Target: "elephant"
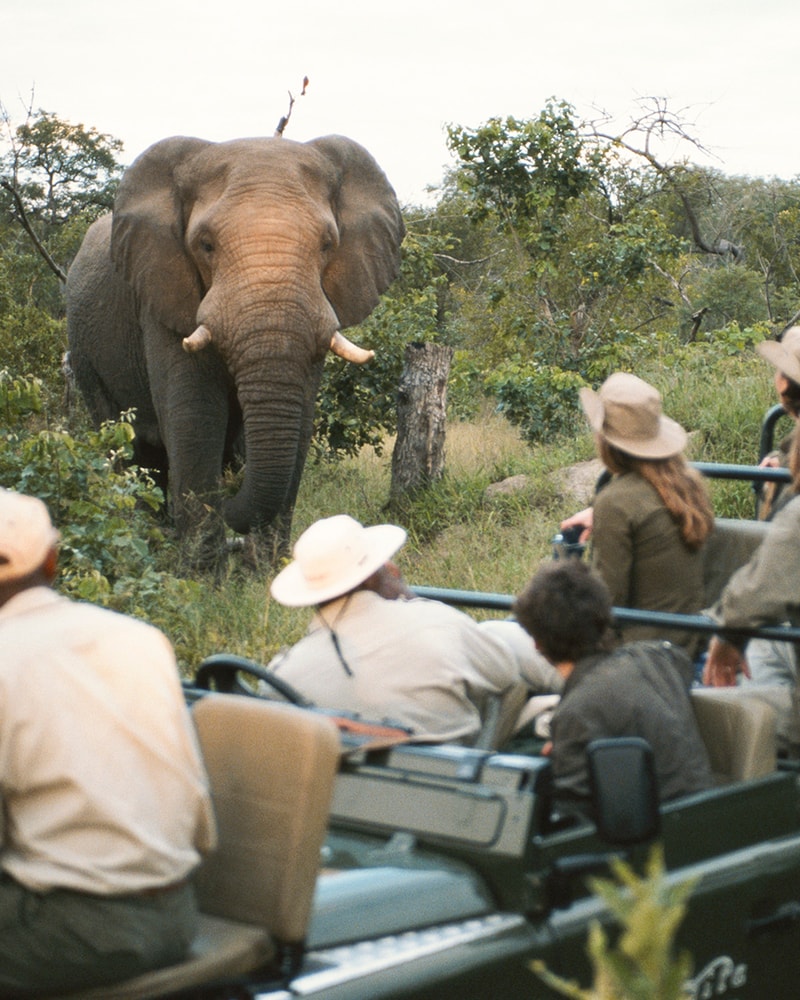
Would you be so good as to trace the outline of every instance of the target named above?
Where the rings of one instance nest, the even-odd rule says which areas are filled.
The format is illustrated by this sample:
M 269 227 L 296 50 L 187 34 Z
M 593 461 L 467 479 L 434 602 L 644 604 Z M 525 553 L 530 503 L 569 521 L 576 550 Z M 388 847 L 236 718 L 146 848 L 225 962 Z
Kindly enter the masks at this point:
M 281 551 L 287 546 L 297 493 L 312 434 L 316 396 L 327 351 L 361 364 L 374 354 L 350 342 L 340 331 L 365 319 L 398 273 L 405 227 L 395 191 L 369 151 L 349 138 L 332 135 L 300 143 L 281 136 L 215 142 L 182 136 L 163 139 L 144 151 L 123 174 L 111 212 L 92 224 L 67 274 L 66 297 L 69 362 L 92 419 L 96 425 L 135 408 L 134 462 L 153 470 L 167 489 L 177 535 L 216 536 L 202 551 L 217 550 L 228 528 L 240 534 L 252 533 Z M 245 461 L 241 485 L 235 495 L 223 497 L 222 475 L 239 452 Z M 198 527 L 209 510 L 217 527 Z

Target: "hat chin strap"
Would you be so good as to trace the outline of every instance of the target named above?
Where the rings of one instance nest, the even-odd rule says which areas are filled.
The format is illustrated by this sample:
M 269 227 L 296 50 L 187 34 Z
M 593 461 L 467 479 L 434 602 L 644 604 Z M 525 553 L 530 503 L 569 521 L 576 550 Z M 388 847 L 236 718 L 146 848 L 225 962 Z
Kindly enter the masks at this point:
M 318 608 L 318 615 L 330 634 L 335 651 L 340 662 L 347 676 L 352 677 L 353 673 L 342 652 L 338 636 L 335 629 L 337 623 L 347 608 L 353 595 L 354 591 L 352 589 L 345 597 L 342 605 L 337 612 L 332 622 L 329 624 L 325 618 L 320 605 Z M 331 600 L 336 600 L 339 598 L 334 598 Z

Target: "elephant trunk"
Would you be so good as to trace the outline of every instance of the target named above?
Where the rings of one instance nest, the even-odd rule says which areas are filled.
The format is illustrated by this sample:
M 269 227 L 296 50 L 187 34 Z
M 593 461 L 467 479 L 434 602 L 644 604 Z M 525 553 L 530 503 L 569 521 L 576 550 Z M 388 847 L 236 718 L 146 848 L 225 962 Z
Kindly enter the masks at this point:
M 263 383 L 249 391 L 247 386 L 237 386 L 243 415 L 245 448 L 245 465 L 243 482 L 237 494 L 226 501 L 224 507 L 224 519 L 234 531 L 243 534 L 266 529 L 278 519 L 287 515 L 290 519 L 312 432 L 313 403 L 320 375 L 306 375 L 291 385 L 273 380 L 266 391 Z

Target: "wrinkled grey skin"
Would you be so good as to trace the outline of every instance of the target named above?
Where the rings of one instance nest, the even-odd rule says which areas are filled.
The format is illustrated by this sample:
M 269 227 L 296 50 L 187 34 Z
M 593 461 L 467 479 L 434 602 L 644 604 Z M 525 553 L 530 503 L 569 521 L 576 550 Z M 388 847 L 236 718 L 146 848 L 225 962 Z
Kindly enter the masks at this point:
M 196 528 L 201 511 L 220 509 L 219 482 L 224 467 L 242 442 L 246 465 L 241 491 L 220 504 L 225 523 L 239 533 L 273 534 L 285 545 L 311 433 L 315 401 L 324 359 L 335 331 L 363 321 L 397 274 L 404 228 L 395 193 L 371 155 L 354 141 L 333 135 L 302 144 L 280 137 L 216 143 L 185 137 L 168 138 L 147 149 L 124 174 L 111 216 L 92 225 L 68 274 L 66 294 L 70 361 L 79 387 L 95 422 L 117 418 L 121 411 L 136 407 L 136 461 L 168 475 L 174 520 L 181 536 Z M 183 341 L 202 325 L 211 343 L 190 353 Z

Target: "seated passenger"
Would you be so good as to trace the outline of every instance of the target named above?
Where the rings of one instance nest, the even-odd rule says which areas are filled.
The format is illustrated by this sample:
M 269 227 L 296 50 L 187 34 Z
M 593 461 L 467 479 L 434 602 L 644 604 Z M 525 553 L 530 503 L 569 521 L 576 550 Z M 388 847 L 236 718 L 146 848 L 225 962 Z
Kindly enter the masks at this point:
M 714 606 L 705 612 L 725 630 L 725 636 L 714 636 L 709 646 L 703 681 L 711 686 L 733 686 L 741 673 L 750 676 L 750 668 L 744 656 L 749 640 L 733 636 L 737 628 L 786 623 L 800 627 L 800 496 L 794 496 L 775 516 L 763 541 L 750 560 L 732 575 Z M 794 756 L 800 755 L 800 697 L 796 683 L 792 687 L 784 686 L 785 703 L 779 706 L 778 728 L 779 734 L 788 745 L 780 748 Z M 794 492 L 800 492 L 800 435 L 794 434 L 789 457 Z M 792 651 L 796 671 L 796 650 Z M 758 687 L 753 687 L 753 693 L 759 693 Z
M 190 876 L 204 852 L 215 846 L 215 830 L 206 776 L 183 694 L 173 651 L 166 637 L 152 626 L 109 610 L 69 600 L 50 589 L 56 570 L 58 537 L 44 504 L 33 498 L 0 489 L 0 790 L 4 828 L 0 841 L 0 997 L 59 996 L 93 986 L 102 986 L 181 961 L 197 931 L 197 913 Z
M 760 464 L 764 466 L 788 468 L 790 449 L 800 415 L 800 326 L 793 326 L 786 331 L 779 341 L 766 340 L 756 345 L 756 351 L 775 368 L 774 381 L 779 403 L 795 423 L 795 428 L 779 442 L 779 446 L 763 458 Z M 761 520 L 770 520 L 797 492 L 790 484 L 767 483 L 763 485 L 759 514 Z
M 304 639 L 272 660 L 269 667 L 319 707 L 354 713 L 367 720 L 402 726 L 430 741 L 458 741 L 469 745 L 478 736 L 490 698 L 510 696 L 522 685 L 519 662 L 510 644 L 465 614 L 443 603 L 414 597 L 391 559 L 406 541 L 404 529 L 388 524 L 366 527 L 345 514 L 316 521 L 299 538 L 294 547 L 294 559 L 272 582 L 271 593 L 281 604 L 292 607 L 313 606 L 317 609 Z
M 589 743 L 598 738 L 637 736 L 646 740 L 653 750 L 660 798 L 666 800 L 712 786 L 713 780 L 707 754 L 696 724 L 688 690 L 693 674 L 691 661 L 684 650 L 665 641 L 639 641 L 613 648 L 610 592 L 601 578 L 584 563 L 573 559 L 544 565 L 515 600 L 514 610 L 518 620 L 534 639 L 539 650 L 566 679 L 562 695 L 551 721 L 551 755 L 555 795 L 562 805 L 587 802 L 590 792 L 586 749 Z
M 797 676 L 794 645 L 765 639 L 753 639 L 747 645 L 746 654 L 749 676 L 740 674 L 740 682 L 743 686 L 772 687 L 785 687 L 788 691 L 771 693 L 781 706 L 778 712 L 779 737 L 789 739 L 792 731 L 792 721 L 787 715 L 790 700 L 787 696 L 797 683 Z M 797 425 L 800 414 L 800 327 L 794 326 L 784 333 L 780 341 L 768 340 L 757 344 L 755 350 L 775 368 L 775 386 L 780 403 Z M 792 484 L 764 483 L 758 513 L 759 519 L 771 521 L 797 493 Z M 762 460 L 761 466 L 788 467 L 792 442 L 796 434 L 796 428 L 782 440 L 777 448 Z
M 662 413 L 660 396 L 656 389 L 632 374 L 619 372 L 611 375 L 596 393 L 587 387 L 581 390 L 580 399 L 594 434 L 599 455 L 612 477 L 596 495 L 593 507 L 562 522 L 562 528 L 583 524 L 582 541 L 592 535 L 592 564 L 607 584 L 614 606 L 664 612 L 697 614 L 703 605 L 703 546 L 714 525 L 713 509 L 702 477 L 689 466 L 683 454 L 687 436 L 682 427 Z M 657 625 L 627 625 L 621 633 L 624 640 L 662 637 Z M 669 637 L 695 655 L 698 645 L 697 634 L 673 632 Z

